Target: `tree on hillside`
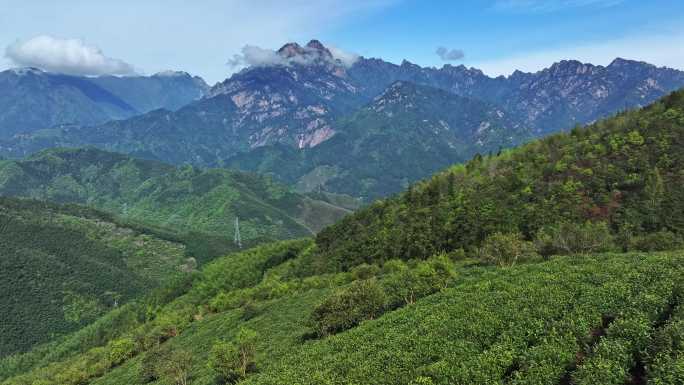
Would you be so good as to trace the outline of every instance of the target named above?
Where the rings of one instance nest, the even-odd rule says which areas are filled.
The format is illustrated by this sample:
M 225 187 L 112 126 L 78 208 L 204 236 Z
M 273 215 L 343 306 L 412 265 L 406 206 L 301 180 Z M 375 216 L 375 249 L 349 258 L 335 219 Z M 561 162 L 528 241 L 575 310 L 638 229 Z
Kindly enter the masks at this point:
M 164 356 L 160 366 L 161 374 L 169 381 L 177 385 L 188 385 L 190 378 L 190 371 L 192 367 L 192 354 L 184 350 L 173 350 Z
M 208 364 L 209 368 L 213 370 L 219 383 L 234 383 L 245 378 L 247 374 L 256 370 L 255 356 L 256 354 L 256 343 L 258 336 L 256 332 L 247 328 L 241 328 L 238 333 L 235 343 L 224 341 L 217 341 L 212 348 Z

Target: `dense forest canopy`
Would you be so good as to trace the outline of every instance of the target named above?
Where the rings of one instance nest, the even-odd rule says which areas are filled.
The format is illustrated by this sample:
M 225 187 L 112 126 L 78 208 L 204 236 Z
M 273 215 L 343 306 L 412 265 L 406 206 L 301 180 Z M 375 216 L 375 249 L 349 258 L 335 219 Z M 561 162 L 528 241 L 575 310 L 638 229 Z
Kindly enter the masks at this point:
M 0 312 L 4 315 L 0 324 L 0 356 L 26 350 L 38 344 L 79 329 L 114 308 L 142 295 L 176 277 L 191 272 L 197 265 L 197 261 L 181 241 L 159 235 L 148 229 L 122 224 L 109 215 L 92 209 L 75 206 L 61 206 L 37 201 L 0 198 L 0 291 L 6 295 L 0 296 Z

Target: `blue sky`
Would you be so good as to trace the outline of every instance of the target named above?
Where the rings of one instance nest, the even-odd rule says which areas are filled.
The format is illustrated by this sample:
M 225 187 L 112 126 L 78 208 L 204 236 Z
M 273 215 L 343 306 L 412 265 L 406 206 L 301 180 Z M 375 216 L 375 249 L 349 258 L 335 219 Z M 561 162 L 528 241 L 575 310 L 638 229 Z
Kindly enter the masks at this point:
M 114 73 L 125 74 L 134 72 L 147 74 L 168 69 L 184 70 L 204 77 L 211 83 L 221 80 L 237 69 L 226 64 L 246 44 L 275 49 L 288 41 L 305 42 L 313 37 L 346 51 L 399 63 L 403 58 L 420 65 L 439 66 L 447 63 L 435 53 L 438 47 L 463 52 L 448 63 L 477 67 L 492 75 L 507 74 L 516 69 L 536 71 L 562 59 L 575 59 L 605 65 L 618 56 L 684 69 L 684 0 L 461 0 L 446 1 L 392 0 L 295 0 L 285 1 L 263 0 L 209 0 L 195 1 L 171 0 L 129 0 L 107 1 L 67 0 L 0 0 L 0 57 L 0 68 L 37 63 L 49 69 L 88 74 Z

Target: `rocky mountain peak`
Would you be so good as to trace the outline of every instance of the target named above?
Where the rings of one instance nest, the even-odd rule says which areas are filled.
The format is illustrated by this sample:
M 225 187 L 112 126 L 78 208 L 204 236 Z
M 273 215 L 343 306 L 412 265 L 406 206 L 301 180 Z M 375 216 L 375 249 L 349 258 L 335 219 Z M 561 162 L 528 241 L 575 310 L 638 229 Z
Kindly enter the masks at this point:
M 313 39 L 307 43 L 306 47 L 313 49 L 324 51 L 326 51 L 328 50 L 319 40 Z
M 631 65 L 636 64 L 643 64 L 645 63 L 634 60 L 625 59 L 620 57 L 616 57 L 608 66 L 609 67 L 619 67 Z
M 151 76 L 158 77 L 186 77 L 188 78 L 193 77 L 190 74 L 184 71 L 166 70 L 165 71 L 161 71 L 154 74 Z
M 286 44 L 277 51 L 278 55 L 286 59 L 304 64 L 309 64 L 318 60 L 331 61 L 333 57 L 330 51 L 319 41 L 314 39 L 312 40 L 303 47 L 294 41 Z
M 447 63 L 448 64 L 444 64 L 442 68 L 443 70 L 452 71 L 466 71 L 467 69 L 467 67 L 465 65 L 461 64 L 455 66 L 451 64 Z
M 590 73 L 597 67 L 591 64 L 586 64 L 581 62 L 577 60 L 564 60 L 555 63 L 547 70 L 555 76 L 570 75 L 576 75 Z
M 298 43 L 294 42 L 289 42 L 282 46 L 277 52 L 279 55 L 288 58 L 295 56 L 299 54 L 303 54 L 304 50 Z
M 401 63 L 401 67 L 408 68 L 419 68 L 421 67 L 405 59 L 403 59 Z

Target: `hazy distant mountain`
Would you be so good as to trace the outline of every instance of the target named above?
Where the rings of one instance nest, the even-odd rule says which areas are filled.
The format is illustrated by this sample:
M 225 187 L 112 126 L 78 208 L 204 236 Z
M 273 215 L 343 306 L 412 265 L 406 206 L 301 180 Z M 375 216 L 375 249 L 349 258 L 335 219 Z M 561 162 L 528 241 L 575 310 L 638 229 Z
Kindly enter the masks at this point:
M 110 76 L 96 77 L 82 77 L 50 73 L 33 68 L 22 68 L 0 72 L 0 138 L 10 138 L 17 134 L 27 134 L 59 124 L 95 125 L 114 119 L 124 119 L 159 108 L 176 109 L 203 96 L 208 88 L 202 79 L 179 72 L 167 72 L 149 76 L 121 77 Z
M 626 108 L 642 106 L 684 85 L 684 72 L 620 58 L 606 67 L 565 60 L 537 73 L 516 72 L 508 77 L 490 78 L 477 69 L 446 65 L 440 69 L 419 67 L 406 61 L 397 65 L 377 59 L 359 58 L 351 65 L 336 58 L 319 42 L 314 40 L 303 46 L 291 42 L 272 54 L 271 62 L 250 66 L 211 88 L 203 98 L 176 111 L 158 110 L 128 119 L 92 126 L 64 125 L 51 130 L 0 142 L 0 155 L 20 157 L 47 147 L 93 145 L 106 149 L 177 164 L 208 166 L 236 165 L 251 170 L 272 172 L 280 179 L 315 188 L 330 188 L 332 192 L 347 191 L 348 187 L 330 182 L 320 184 L 320 177 L 300 181 L 317 163 L 307 159 L 327 157 L 324 165 L 354 173 L 357 168 L 349 166 L 378 153 L 385 154 L 364 166 L 368 171 L 348 176 L 357 183 L 369 174 L 391 175 L 394 181 L 378 191 L 371 181 L 358 196 L 370 196 L 397 191 L 397 186 L 424 177 L 451 161 L 465 159 L 477 151 L 487 151 L 598 119 Z M 420 111 L 420 116 L 374 114 L 371 120 L 365 107 L 397 81 L 440 89 L 442 93 L 427 92 L 434 98 L 446 99 Z M 460 122 L 470 108 L 481 108 L 485 103 L 488 110 L 503 114 L 506 122 L 483 138 L 465 132 L 481 125 L 493 124 L 488 115 L 470 114 L 482 120 Z M 423 135 L 434 130 L 446 116 L 454 120 L 448 123 L 460 136 L 444 141 L 440 134 Z M 406 167 L 400 162 L 390 161 L 403 153 L 422 160 L 435 159 L 429 166 Z M 392 135 L 381 142 L 358 133 L 385 132 L 382 127 L 391 127 Z M 435 146 L 426 142 L 435 140 L 439 145 L 438 156 L 434 156 Z M 335 137 L 334 143 L 313 151 Z M 403 98 L 398 103 L 412 103 L 412 98 Z M 450 99 L 451 94 L 465 99 Z
M 175 111 L 193 101 L 200 99 L 210 88 L 201 77 L 191 75 L 181 71 L 165 71 L 149 76 L 129 76 L 125 77 L 107 76 L 96 77 L 89 80 L 130 103 L 137 111 L 146 112 L 161 108 Z

